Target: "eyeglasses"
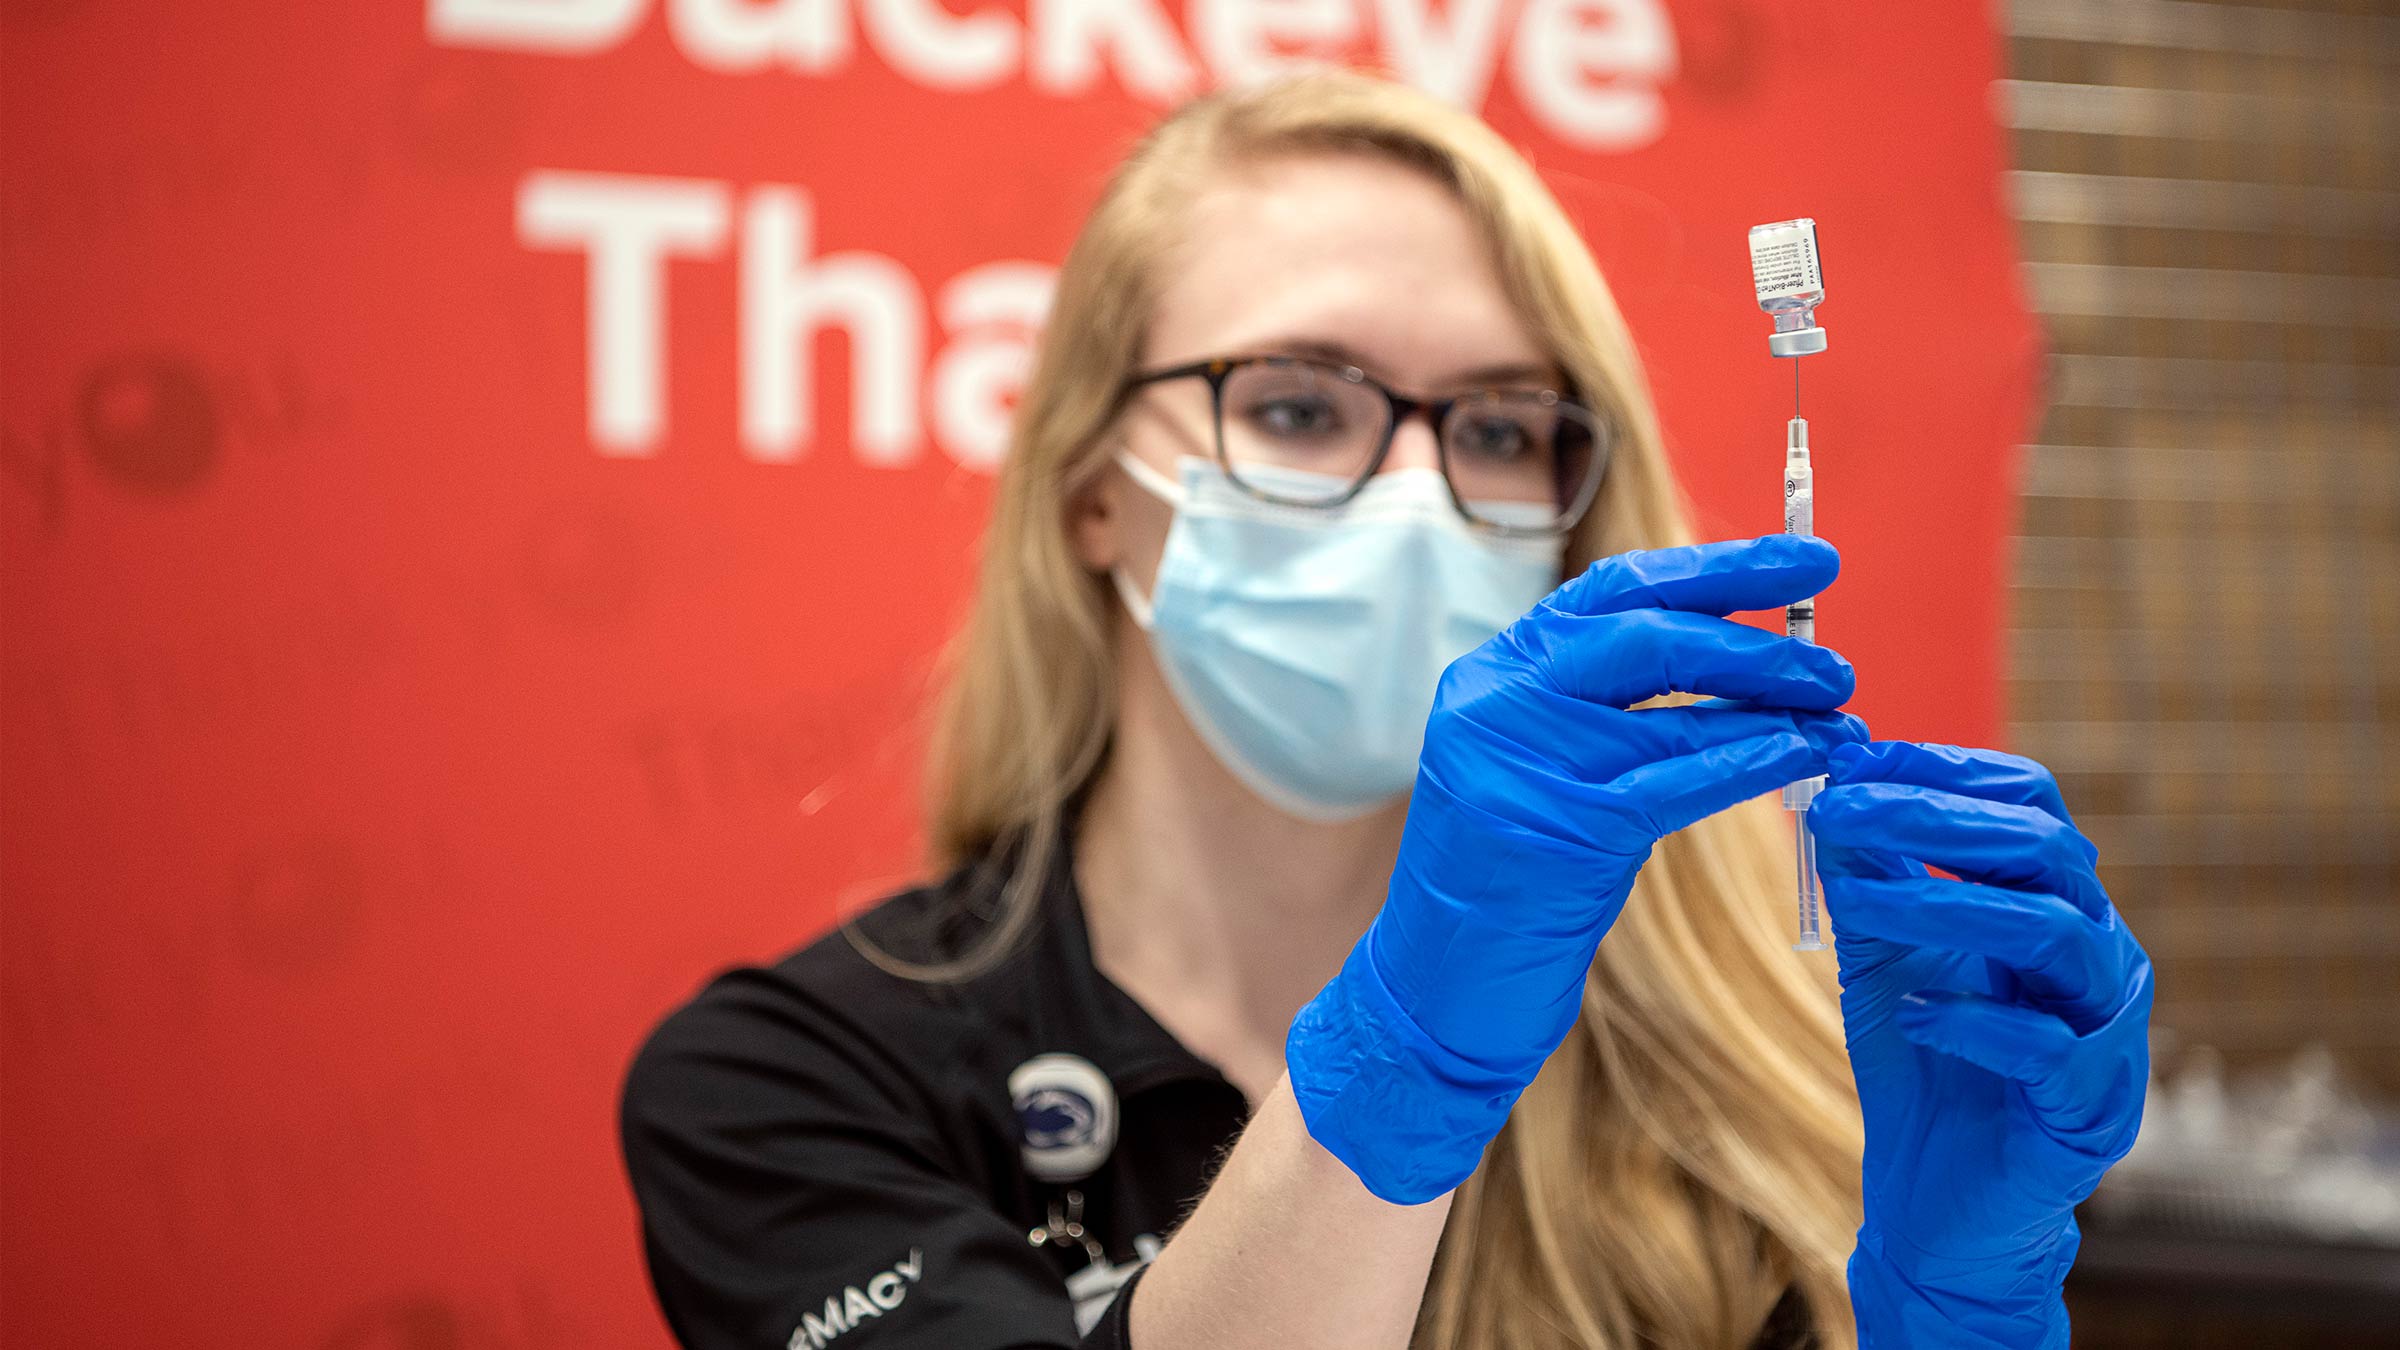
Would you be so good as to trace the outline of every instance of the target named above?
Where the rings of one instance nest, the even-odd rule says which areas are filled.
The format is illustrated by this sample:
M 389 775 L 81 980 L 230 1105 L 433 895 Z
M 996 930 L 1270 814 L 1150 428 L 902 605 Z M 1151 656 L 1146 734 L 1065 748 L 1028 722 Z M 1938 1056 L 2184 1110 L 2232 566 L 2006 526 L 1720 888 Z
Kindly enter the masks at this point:
M 1608 423 L 1591 410 L 1548 389 L 1489 389 L 1431 401 L 1404 397 L 1352 366 L 1297 357 L 1250 356 L 1212 359 L 1136 374 L 1125 383 L 1123 394 L 1164 381 L 1199 377 L 1210 385 L 1216 459 L 1234 484 L 1252 496 L 1286 505 L 1332 509 L 1354 498 L 1380 469 L 1400 422 L 1422 410 L 1436 430 L 1438 465 L 1458 511 L 1477 526 L 1513 536 L 1562 534 L 1584 516 L 1597 492 L 1613 444 Z

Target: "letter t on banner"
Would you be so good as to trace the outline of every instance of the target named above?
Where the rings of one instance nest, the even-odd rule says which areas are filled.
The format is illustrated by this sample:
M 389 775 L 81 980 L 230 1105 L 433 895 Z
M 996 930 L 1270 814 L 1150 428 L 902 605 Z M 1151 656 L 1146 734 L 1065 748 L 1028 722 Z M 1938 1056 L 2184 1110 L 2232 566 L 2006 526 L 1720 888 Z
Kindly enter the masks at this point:
M 518 240 L 531 249 L 584 250 L 588 255 L 587 364 L 589 434 L 602 455 L 647 458 L 665 430 L 664 258 L 709 258 L 717 254 L 728 228 L 730 209 L 726 187 L 709 181 L 537 170 L 521 182 L 517 204 Z

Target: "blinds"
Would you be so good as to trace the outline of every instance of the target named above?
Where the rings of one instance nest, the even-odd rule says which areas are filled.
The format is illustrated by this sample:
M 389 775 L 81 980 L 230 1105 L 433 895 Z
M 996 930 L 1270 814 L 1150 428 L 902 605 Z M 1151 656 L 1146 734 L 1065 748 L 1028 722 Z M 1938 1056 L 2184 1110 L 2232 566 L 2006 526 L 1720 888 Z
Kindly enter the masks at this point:
M 2050 765 L 2102 854 L 2103 878 L 2153 954 L 2159 973 L 2157 1023 L 2243 1063 L 2326 1041 L 2350 1073 L 2400 1093 L 2400 764 L 2391 753 L 2400 711 L 2400 26 L 2393 4 L 2320 0 L 2252 6 L 2169 0 L 2012 0 L 2001 9 L 2011 73 L 1993 92 L 2015 150 L 2010 192 L 2027 260 L 2027 289 L 2051 339 L 2050 404 L 2027 462 L 2008 675 L 2014 746 Z

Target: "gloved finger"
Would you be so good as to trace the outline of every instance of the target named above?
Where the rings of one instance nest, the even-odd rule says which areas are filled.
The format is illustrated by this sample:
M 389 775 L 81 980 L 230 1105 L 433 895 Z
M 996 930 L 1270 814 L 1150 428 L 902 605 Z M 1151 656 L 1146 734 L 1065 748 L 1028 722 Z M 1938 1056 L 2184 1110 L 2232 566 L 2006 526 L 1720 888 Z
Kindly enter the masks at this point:
M 1833 650 L 1719 617 L 1666 610 L 1641 610 L 1593 617 L 1551 614 L 1512 625 L 1502 637 L 1558 691 L 1615 709 L 1672 692 L 1716 695 L 1762 706 L 1821 711 L 1839 707 L 1854 691 L 1855 675 L 1850 663 Z
M 1833 582 L 1839 570 L 1839 554 L 1830 544 L 1816 537 L 1777 534 L 1752 539 L 1723 541 L 1665 549 L 1637 550 L 1601 558 L 1552 593 L 1542 606 L 1565 614 L 1590 616 L 1646 608 L 1669 609 L 1719 616 L 1742 611 L 1780 608 L 1818 594 Z
M 1629 817 L 1641 822 L 1651 840 L 1660 838 L 1728 808 L 1822 771 L 1823 756 L 1803 737 L 1794 733 L 1778 733 L 1746 739 L 1633 769 L 1610 784 L 1605 794 Z
M 1624 712 L 1610 711 L 1609 731 L 1646 760 L 1664 760 L 1752 736 L 1788 731 L 1804 737 L 1821 755 L 1868 739 L 1866 723 L 1846 712 L 1786 711 L 1727 701 L 1712 700 L 1690 705 L 1642 708 Z
M 1931 875 L 1924 865 L 1903 855 L 1884 849 L 1855 848 L 1829 843 L 1820 837 L 1816 841 L 1820 875 L 1838 874 L 1861 877 L 1923 877 Z
M 2121 925 L 2099 923 L 2056 896 L 1930 877 L 1886 878 L 1822 874 L 1828 910 L 1840 934 L 1872 937 L 1904 945 L 1967 953 L 1997 961 L 2010 969 L 2030 996 L 2080 1026 L 2093 1025 L 2113 1014 L 2125 999 L 2128 973 L 2127 940 Z
M 2147 1077 L 2146 1004 L 2128 1006 L 2121 1021 L 2080 1031 L 2049 1013 L 1966 991 L 1923 990 L 1901 997 L 1894 1015 L 1894 1025 L 1910 1042 L 1954 1056 L 2019 1083 L 2047 1141 L 2083 1155 L 2103 1167 L 2128 1151 L 2139 1129 L 2143 1092 Z
M 1922 864 L 1888 849 L 1852 847 L 1820 836 L 1815 840 L 1821 874 L 1839 873 L 1852 876 L 1875 877 L 1922 877 L 1930 875 Z M 1829 770 L 1834 756 L 1842 747 L 1835 746 L 1828 749 Z
M 1996 750 L 1904 741 L 1879 741 L 1862 745 L 1831 760 L 1831 776 L 1834 782 L 1896 782 L 1937 788 L 1967 796 L 2036 807 L 2070 824 L 2074 823 L 2052 774 L 2038 761 Z
M 2035 807 L 1985 800 L 1909 783 L 1837 783 L 1819 794 L 1809 811 L 1809 823 L 1820 839 L 1842 848 L 1882 849 L 1944 869 L 1964 879 L 2008 887 L 2023 887 L 2061 896 L 2095 919 L 2111 911 L 2092 867 L 2093 852 L 2077 830 L 2059 818 Z M 1839 856 L 1820 860 L 1820 871 L 1841 867 Z
M 1596 707 L 1530 681 L 1511 690 L 1504 710 L 1468 701 L 1438 710 L 1436 719 L 1454 718 L 1478 724 L 1482 753 L 1495 759 L 1591 785 L 1604 785 L 1640 764 L 1675 758 L 1735 741 L 1779 733 L 1801 734 L 1820 753 L 1868 738 L 1865 723 L 1845 713 L 1795 712 L 1720 701 L 1628 711 Z M 1429 722 L 1429 738 L 1443 733 Z
M 1894 1026 L 1911 1042 L 1967 1061 L 1996 1074 L 2030 1086 L 2045 1084 L 2067 1071 L 2079 1043 L 2075 1031 L 2057 1016 L 1965 991 L 1930 989 L 1902 996 L 1894 1015 Z

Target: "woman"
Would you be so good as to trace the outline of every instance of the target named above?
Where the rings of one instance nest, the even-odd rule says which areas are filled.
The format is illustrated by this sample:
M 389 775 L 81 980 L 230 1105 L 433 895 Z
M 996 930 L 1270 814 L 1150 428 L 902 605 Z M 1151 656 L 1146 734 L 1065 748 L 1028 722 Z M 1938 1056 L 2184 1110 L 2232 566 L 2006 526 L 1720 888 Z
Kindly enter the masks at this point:
M 958 646 L 929 783 L 938 880 L 772 967 L 724 974 L 654 1033 L 626 1085 L 623 1137 L 660 1303 L 687 1346 L 910 1347 L 2063 1345 L 2073 1206 L 2132 1141 L 2145 1074 L 2148 965 L 2093 879 L 2092 855 L 2039 766 L 1997 753 L 1867 741 L 1840 657 L 1723 618 L 1812 596 L 1835 576 L 1830 547 L 1783 537 L 1692 547 L 1630 341 L 1594 263 L 1528 165 L 1471 116 L 1365 76 L 1322 74 L 1197 101 L 1161 124 L 1119 172 L 1070 253 L 1002 475 L 974 615 Z M 1814 809 L 1844 988 L 1785 948 L 1789 837 L 1763 793 L 1817 773 L 1832 777 Z

